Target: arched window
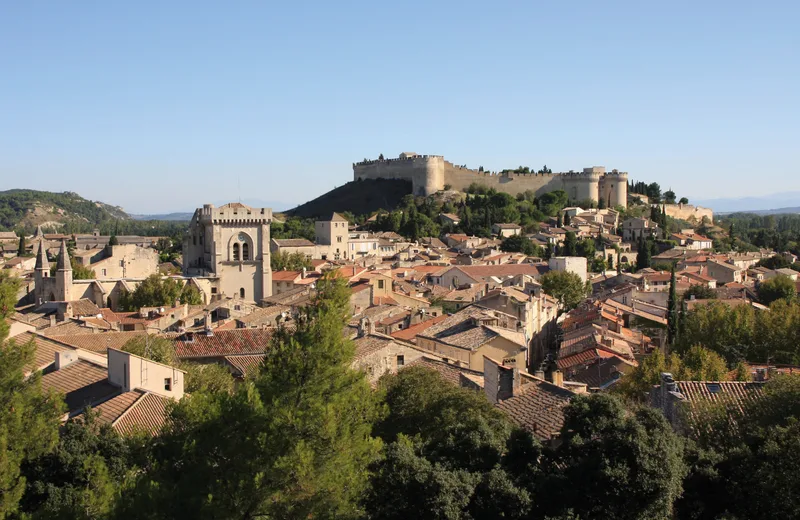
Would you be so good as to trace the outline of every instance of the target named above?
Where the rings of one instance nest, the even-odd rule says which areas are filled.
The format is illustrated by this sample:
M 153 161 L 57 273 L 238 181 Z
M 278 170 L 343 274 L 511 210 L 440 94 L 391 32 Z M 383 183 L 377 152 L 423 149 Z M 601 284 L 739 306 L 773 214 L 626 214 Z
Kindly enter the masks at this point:
M 240 288 L 239 294 L 240 292 L 240 298 L 244 299 L 245 297 L 245 290 L 244 288 Z
M 240 255 L 240 246 L 238 243 L 234 243 L 232 249 L 232 260 L 235 261 L 239 261 Z
M 242 244 L 242 259 L 247 262 L 250 258 L 249 251 L 249 244 L 245 242 L 245 243 Z

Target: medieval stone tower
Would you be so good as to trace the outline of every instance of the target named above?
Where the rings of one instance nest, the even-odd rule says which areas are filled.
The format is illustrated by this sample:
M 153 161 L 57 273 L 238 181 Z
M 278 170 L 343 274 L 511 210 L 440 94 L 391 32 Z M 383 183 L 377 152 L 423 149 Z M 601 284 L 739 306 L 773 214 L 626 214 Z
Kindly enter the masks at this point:
M 46 248 L 44 240 L 40 240 L 34 272 L 35 287 L 34 292 L 35 303 L 38 305 L 50 301 L 73 301 L 73 274 L 66 241 L 62 241 L 56 267 L 55 276 L 50 277 L 50 264 L 47 257 Z
M 203 276 L 216 279 L 212 291 L 216 289 L 223 295 L 258 302 L 272 294 L 272 277 L 270 263 L 270 225 L 273 212 L 268 208 L 252 208 L 240 203 L 230 203 L 217 208 L 208 203 L 195 211 L 184 239 L 183 250 L 184 274 L 188 276 Z
M 430 195 L 449 186 L 453 189 L 464 191 L 472 183 L 482 184 L 513 195 L 531 190 L 538 195 L 557 190 L 565 190 L 572 201 L 578 201 L 590 199 L 596 202 L 602 201 L 611 207 L 618 206 L 627 207 L 627 173 L 614 170 L 607 174 L 605 167 L 599 166 L 585 168 L 580 172 L 570 172 L 550 174 L 524 173 L 509 173 L 493 174 L 454 165 L 441 156 L 433 155 L 421 155 L 410 152 L 405 152 L 395 159 L 367 160 L 353 164 L 354 180 L 377 179 L 398 179 L 410 181 L 414 195 Z

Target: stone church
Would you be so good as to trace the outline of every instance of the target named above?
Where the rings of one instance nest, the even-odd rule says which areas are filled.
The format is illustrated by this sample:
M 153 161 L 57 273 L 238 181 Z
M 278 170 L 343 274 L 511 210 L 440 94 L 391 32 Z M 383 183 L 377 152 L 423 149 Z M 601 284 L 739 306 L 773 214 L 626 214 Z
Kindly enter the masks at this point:
M 189 277 L 205 277 L 214 279 L 212 293 L 258 302 L 272 294 L 272 276 L 270 264 L 270 226 L 272 218 L 272 210 L 268 208 L 252 208 L 241 203 L 229 203 L 217 208 L 209 203 L 195 211 L 184 239 L 183 250 L 183 273 Z

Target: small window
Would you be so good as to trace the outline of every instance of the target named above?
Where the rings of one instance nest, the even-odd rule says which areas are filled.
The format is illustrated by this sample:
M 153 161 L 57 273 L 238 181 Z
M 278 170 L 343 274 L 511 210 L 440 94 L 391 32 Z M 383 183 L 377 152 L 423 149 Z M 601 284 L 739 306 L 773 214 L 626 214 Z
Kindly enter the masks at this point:
M 238 243 L 234 243 L 233 246 L 233 261 L 239 261 L 240 255 L 240 247 Z
M 102 275 L 105 276 L 107 275 L 107 269 L 102 269 Z
M 243 243 L 242 246 L 242 257 L 244 261 L 248 261 L 250 259 L 249 250 L 249 244 L 247 243 Z
M 240 296 L 243 300 L 245 297 L 245 290 L 244 288 L 240 288 Z
M 235 305 L 234 308 L 234 310 L 238 311 L 241 310 L 241 306 L 239 305 Z
M 172 382 L 171 378 L 165 378 L 164 381 L 164 390 L 167 391 L 171 391 L 172 389 Z
M 396 358 L 396 363 L 398 367 L 400 367 L 404 366 L 404 355 L 397 355 Z
M 340 243 L 342 242 L 342 238 L 341 236 L 337 236 L 337 242 Z
M 211 289 L 211 293 L 213 294 L 217 294 L 217 289 L 216 287 L 212 287 Z
M 378 288 L 380 289 L 384 289 L 384 280 L 378 280 Z

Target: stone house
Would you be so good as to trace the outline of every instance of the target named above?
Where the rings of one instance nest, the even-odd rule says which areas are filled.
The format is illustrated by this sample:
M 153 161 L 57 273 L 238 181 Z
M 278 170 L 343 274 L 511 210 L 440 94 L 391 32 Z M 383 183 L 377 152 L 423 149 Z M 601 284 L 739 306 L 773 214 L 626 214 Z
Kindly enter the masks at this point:
M 498 223 L 493 225 L 491 230 L 493 235 L 495 235 L 501 238 L 504 238 L 521 234 L 522 228 L 518 224 L 512 223 Z

